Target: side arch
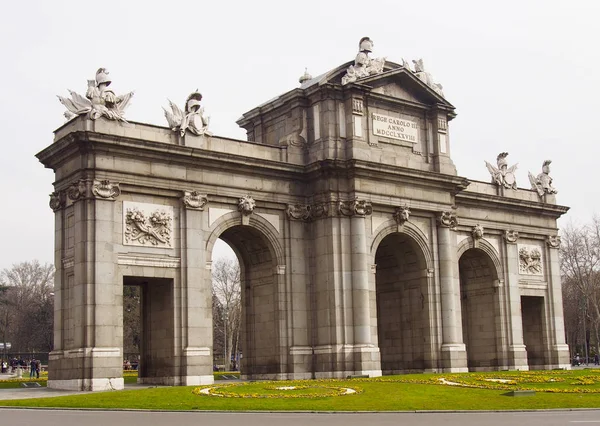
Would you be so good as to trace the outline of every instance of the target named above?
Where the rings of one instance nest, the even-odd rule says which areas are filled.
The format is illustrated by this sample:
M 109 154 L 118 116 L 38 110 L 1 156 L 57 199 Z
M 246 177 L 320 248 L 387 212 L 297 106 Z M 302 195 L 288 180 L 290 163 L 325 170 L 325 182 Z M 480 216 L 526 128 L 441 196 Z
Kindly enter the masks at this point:
M 504 280 L 504 273 L 498 252 L 496 250 L 489 242 L 484 239 L 477 240 L 477 242 L 474 241 L 472 237 L 469 237 L 464 240 L 458 245 L 457 250 L 457 259 L 460 259 L 465 252 L 470 249 L 478 249 L 482 251 L 488 255 L 494 266 L 496 270 L 496 276 L 498 280 Z

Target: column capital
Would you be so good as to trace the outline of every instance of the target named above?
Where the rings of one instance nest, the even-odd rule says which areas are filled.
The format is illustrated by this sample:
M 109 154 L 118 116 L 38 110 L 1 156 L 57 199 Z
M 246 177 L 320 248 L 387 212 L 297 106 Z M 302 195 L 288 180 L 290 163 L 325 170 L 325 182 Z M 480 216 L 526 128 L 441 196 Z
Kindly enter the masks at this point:
M 513 230 L 506 230 L 504 233 L 504 239 L 507 243 L 512 244 L 516 244 L 517 241 L 519 237 L 519 233 L 517 231 Z
M 112 182 L 107 179 L 102 180 L 98 180 L 94 179 L 92 186 L 92 193 L 94 197 L 107 200 L 111 200 L 113 201 L 121 194 L 121 190 L 118 182 Z
M 557 235 L 552 235 L 547 237 L 546 242 L 547 246 L 550 248 L 555 249 L 559 249 L 560 247 L 561 241 L 561 237 Z
M 371 214 L 373 210 L 372 206 L 371 201 L 363 200 L 359 200 L 356 198 L 355 200 L 347 201 L 339 201 L 338 208 L 339 213 L 344 216 L 355 216 L 364 217 Z
M 456 213 L 453 211 L 443 211 L 439 213 L 437 218 L 438 226 L 445 228 L 448 228 L 455 231 L 458 224 L 458 219 Z
M 207 195 L 200 194 L 198 191 L 192 191 L 184 190 L 181 200 L 186 209 L 203 211 L 208 201 Z

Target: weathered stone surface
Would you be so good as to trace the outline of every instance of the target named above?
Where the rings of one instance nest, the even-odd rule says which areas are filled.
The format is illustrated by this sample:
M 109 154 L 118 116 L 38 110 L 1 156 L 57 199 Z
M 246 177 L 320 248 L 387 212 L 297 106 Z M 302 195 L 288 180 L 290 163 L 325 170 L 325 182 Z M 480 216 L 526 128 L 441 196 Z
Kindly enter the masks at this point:
M 415 371 L 457 371 L 544 368 L 569 368 L 564 332 L 555 220 L 566 212 L 545 189 L 543 200 L 534 189 L 498 193 L 498 183 L 472 182 L 458 175 L 451 159 L 449 124 L 455 116 L 454 107 L 407 67 L 386 61 L 383 72 L 361 78 L 360 84 L 340 84 L 349 64 L 345 64 L 244 114 L 238 122 L 247 131 L 248 141 L 185 134 L 185 140 L 168 128 L 79 116 L 56 130 L 54 143 L 38 154 L 39 160 L 57 174 L 49 205 L 55 211 L 56 241 L 55 351 L 51 354 L 49 387 L 98 390 L 122 387 L 122 285 L 141 285 L 144 298 L 144 347 L 140 367 L 140 382 L 179 385 L 210 383 L 212 371 L 211 259 L 215 241 L 220 237 L 234 247 L 244 266 L 242 289 L 242 378 L 298 379 L 388 374 Z M 373 120 L 396 128 L 374 133 Z M 139 218 L 132 207 L 150 207 Z M 408 131 L 407 140 L 387 133 Z M 552 183 L 542 175 L 541 185 Z

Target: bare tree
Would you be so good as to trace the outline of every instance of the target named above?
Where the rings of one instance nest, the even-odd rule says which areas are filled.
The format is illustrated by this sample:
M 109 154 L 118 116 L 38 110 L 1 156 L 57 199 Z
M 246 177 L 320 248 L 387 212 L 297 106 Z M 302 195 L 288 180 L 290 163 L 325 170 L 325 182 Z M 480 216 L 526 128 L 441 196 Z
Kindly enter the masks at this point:
M 582 338 L 586 360 L 589 354 L 589 342 L 588 335 L 593 334 L 596 347 L 595 352 L 600 353 L 599 343 L 600 339 L 600 218 L 595 217 L 590 224 L 578 227 L 571 224 L 566 227 L 561 234 L 561 270 L 563 278 L 563 294 L 565 286 L 569 304 L 564 305 L 568 313 L 564 316 L 569 316 L 572 322 L 574 316 L 578 318 L 579 331 L 583 333 Z M 580 311 L 576 316 L 573 311 Z M 572 335 L 578 335 L 571 330 Z
M 54 293 L 54 267 L 50 264 L 42 265 L 36 260 L 14 264 L 11 268 L 0 271 L 0 286 L 4 288 L 1 295 L 0 312 L 0 322 L 3 340 L 12 342 L 12 352 L 32 352 L 41 351 L 48 352 L 52 350 Z
M 220 330 L 217 328 L 216 332 L 221 331 L 224 339 L 224 365 L 226 370 L 231 369 L 231 357 L 232 353 L 237 354 L 239 346 L 239 342 L 241 315 L 240 269 L 237 260 L 229 258 L 220 258 L 213 265 L 212 273 L 213 301 L 213 317 L 217 325 L 221 325 Z M 219 313 L 220 318 L 215 318 L 215 314 Z M 215 312 L 215 302 L 218 306 Z

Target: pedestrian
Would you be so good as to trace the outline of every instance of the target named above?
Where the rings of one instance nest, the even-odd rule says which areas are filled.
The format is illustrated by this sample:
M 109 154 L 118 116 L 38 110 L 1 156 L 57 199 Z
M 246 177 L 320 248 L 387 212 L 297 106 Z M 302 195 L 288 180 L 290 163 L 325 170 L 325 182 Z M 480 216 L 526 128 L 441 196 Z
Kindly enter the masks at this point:
M 35 361 L 35 366 L 36 378 L 39 379 L 40 372 L 41 368 L 41 362 L 39 359 Z
M 600 365 L 600 356 L 597 354 L 595 354 L 594 359 L 594 364 L 596 365 Z
M 32 378 L 35 376 L 36 370 L 36 360 L 34 359 L 32 359 L 30 363 L 30 378 Z

